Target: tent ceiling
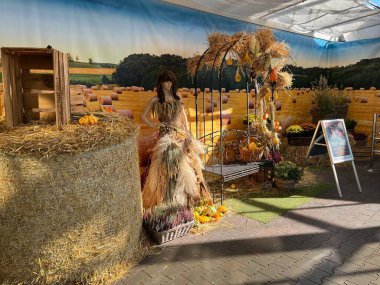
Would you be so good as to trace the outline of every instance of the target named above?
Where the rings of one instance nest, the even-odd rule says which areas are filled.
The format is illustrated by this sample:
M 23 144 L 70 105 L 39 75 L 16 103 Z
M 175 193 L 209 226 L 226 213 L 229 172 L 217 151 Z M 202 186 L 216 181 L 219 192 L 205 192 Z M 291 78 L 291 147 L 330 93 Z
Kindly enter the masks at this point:
M 164 1 L 183 6 L 252 23 L 260 25 L 279 29 L 304 35 L 331 41 L 352 41 L 364 39 L 376 38 L 380 38 L 380 0 L 293 0 L 289 1 L 273 0 L 164 0 Z

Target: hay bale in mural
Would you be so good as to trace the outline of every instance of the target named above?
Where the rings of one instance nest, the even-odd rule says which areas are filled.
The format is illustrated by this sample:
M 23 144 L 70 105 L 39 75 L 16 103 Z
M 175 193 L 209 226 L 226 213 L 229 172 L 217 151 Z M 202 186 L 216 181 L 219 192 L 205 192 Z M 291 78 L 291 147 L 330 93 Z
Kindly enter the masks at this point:
M 74 281 L 93 284 L 103 284 L 135 255 L 140 243 L 141 221 L 142 212 L 137 147 L 138 128 L 130 119 L 119 118 L 111 122 L 102 122 L 94 126 L 69 125 L 61 132 L 50 126 L 37 126 L 20 127 L 13 130 L 6 130 L 0 127 L 0 210 L 0 283 L 52 284 L 59 283 L 65 284 Z

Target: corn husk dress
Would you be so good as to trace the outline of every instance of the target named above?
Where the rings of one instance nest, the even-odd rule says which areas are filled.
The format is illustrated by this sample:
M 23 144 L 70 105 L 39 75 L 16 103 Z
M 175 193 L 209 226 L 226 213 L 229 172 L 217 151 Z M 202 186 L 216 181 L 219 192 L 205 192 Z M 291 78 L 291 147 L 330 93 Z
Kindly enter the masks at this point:
M 191 134 L 184 129 L 180 122 L 180 118 L 183 106 L 181 102 L 177 100 L 166 101 L 161 104 L 158 99 L 153 102 L 152 109 L 153 116 L 158 118 L 160 123 L 158 140 L 152 150 L 151 162 L 146 180 L 143 189 L 143 204 L 144 208 L 149 208 L 164 203 L 172 203 L 182 205 L 191 206 L 201 199 L 211 199 L 209 191 L 204 181 L 202 171 L 203 165 L 199 155 L 204 152 L 204 147 L 200 142 L 192 138 Z

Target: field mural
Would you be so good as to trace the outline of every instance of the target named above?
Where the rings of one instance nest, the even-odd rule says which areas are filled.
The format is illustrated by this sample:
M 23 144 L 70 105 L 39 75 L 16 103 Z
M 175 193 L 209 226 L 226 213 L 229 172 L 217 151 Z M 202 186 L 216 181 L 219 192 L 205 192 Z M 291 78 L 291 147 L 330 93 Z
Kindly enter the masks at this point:
M 202 53 L 207 46 L 207 37 L 210 33 L 219 32 L 230 34 L 240 31 L 256 31 L 259 26 L 155 0 L 70 0 L 66 1 L 54 0 L 20 0 L 16 1 L 0 1 L 0 46 L 5 47 L 44 47 L 49 46 L 69 54 L 70 78 L 71 84 L 89 87 L 101 84 L 111 86 L 138 86 L 144 91 L 153 90 L 158 72 L 165 68 L 173 69 L 177 75 L 179 87 L 192 88 L 193 81 L 186 73 L 186 59 L 197 53 Z M 291 58 L 288 62 L 288 68 L 294 75 L 293 88 L 311 88 L 311 82 L 318 80 L 321 74 L 325 76 L 331 86 L 342 88 L 351 87 L 355 90 L 372 87 L 380 89 L 380 39 L 367 40 L 350 43 L 334 43 L 274 29 L 277 39 L 286 42 L 292 49 Z M 114 104 L 115 108 L 132 109 L 137 120 L 143 104 L 153 93 L 145 92 L 138 95 L 139 102 L 129 102 L 122 106 L 123 98 Z M 238 83 L 234 79 L 234 66 L 225 69 L 224 87 L 227 91 L 246 88 L 244 80 Z M 305 119 L 309 118 L 308 110 L 296 103 L 290 103 L 286 112 Z M 85 95 L 91 94 L 97 97 L 107 95 L 112 90 L 94 90 L 83 91 L 73 91 Z M 295 102 L 292 97 L 302 93 L 293 90 L 291 95 L 285 93 L 283 101 Z M 367 117 L 362 119 L 366 129 L 369 129 L 370 122 Z M 193 120 L 194 110 L 189 107 L 189 115 Z M 244 115 L 242 111 L 235 115 L 240 118 Z M 206 86 L 211 78 L 206 76 Z M 311 101 L 311 96 L 308 92 L 309 97 L 305 99 Z

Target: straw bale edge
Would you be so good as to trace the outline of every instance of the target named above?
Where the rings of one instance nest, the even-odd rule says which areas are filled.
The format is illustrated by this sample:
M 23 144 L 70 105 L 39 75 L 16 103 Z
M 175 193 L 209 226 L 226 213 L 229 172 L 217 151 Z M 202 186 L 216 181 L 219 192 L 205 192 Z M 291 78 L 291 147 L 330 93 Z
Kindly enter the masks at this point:
M 62 155 L 44 159 L 31 156 L 16 156 L 0 153 L 0 283 L 49 284 L 66 284 L 71 282 L 89 284 L 103 284 L 126 268 L 127 263 L 133 259 L 141 248 L 141 221 L 142 209 L 137 150 L 137 132 L 120 143 L 87 152 Z

